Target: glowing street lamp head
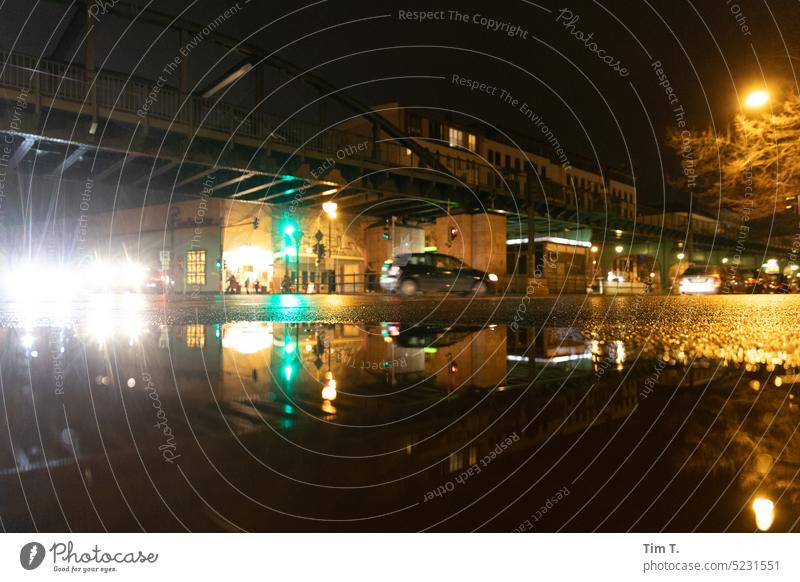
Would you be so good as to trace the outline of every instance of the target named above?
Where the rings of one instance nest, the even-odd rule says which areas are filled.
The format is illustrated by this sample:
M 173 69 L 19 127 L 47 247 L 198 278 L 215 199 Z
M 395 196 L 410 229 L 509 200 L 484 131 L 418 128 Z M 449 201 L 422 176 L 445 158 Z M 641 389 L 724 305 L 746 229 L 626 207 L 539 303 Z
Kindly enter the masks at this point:
M 678 260 L 681 261 L 685 258 L 685 254 L 683 253 L 678 253 L 677 256 Z
M 769 93 L 764 90 L 757 90 L 749 93 L 746 97 L 744 101 L 744 105 L 748 108 L 753 109 L 759 108 L 765 105 L 769 100 Z
M 323 203 L 322 208 L 325 213 L 331 218 L 335 218 L 338 206 L 336 202 L 330 201 L 326 201 L 328 202 Z

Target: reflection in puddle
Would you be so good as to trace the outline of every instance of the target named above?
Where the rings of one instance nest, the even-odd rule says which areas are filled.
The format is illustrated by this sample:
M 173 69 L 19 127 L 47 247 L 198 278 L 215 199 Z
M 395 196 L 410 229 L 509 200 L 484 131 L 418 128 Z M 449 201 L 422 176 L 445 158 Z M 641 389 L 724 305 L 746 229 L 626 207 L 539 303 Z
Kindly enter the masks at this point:
M 3 432 L 12 436 L 0 446 L 0 475 L 14 492 L 1 502 L 0 513 L 23 530 L 36 518 L 58 530 L 63 525 L 44 491 L 40 507 L 23 512 L 17 471 L 30 486 L 48 488 L 48 471 L 72 487 L 62 501 L 72 518 L 86 506 L 82 491 L 114 485 L 137 498 L 136 488 L 155 486 L 182 496 L 172 462 L 210 486 L 204 494 L 244 522 L 251 518 L 242 499 L 224 496 L 228 481 L 281 512 L 342 520 L 350 513 L 373 515 L 413 506 L 432 485 L 471 468 L 513 434 L 519 437 L 491 470 L 447 503 L 465 503 L 505 477 L 524 491 L 540 475 L 543 491 L 587 488 L 581 503 L 549 526 L 557 529 L 572 517 L 578 530 L 608 519 L 610 528 L 694 527 L 700 518 L 707 528 L 787 529 L 797 517 L 799 450 L 795 371 L 787 354 L 758 348 L 714 352 L 714 359 L 676 344 L 638 343 L 575 328 L 407 325 L 402 323 L 348 324 L 245 322 L 172 326 L 143 324 L 135 298 L 120 305 L 99 297 L 91 314 L 76 326 L 0 328 Z M 340 503 L 321 509 L 307 504 L 312 491 L 286 489 L 288 481 L 340 492 Z M 409 514 L 392 527 L 415 529 L 429 523 L 422 516 Z M 609 513 L 617 502 L 636 505 L 627 515 Z M 76 469 L 82 480 L 79 489 L 72 480 Z M 282 527 L 249 523 L 252 528 Z M 576 512 L 589 499 L 589 509 Z

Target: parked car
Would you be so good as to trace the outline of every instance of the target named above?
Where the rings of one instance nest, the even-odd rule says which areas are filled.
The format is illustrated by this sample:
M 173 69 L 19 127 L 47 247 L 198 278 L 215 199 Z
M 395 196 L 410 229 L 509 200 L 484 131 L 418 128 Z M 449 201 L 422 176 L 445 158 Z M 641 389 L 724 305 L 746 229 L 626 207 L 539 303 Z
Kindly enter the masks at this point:
M 392 292 L 398 292 L 404 295 L 411 295 L 422 292 L 450 292 L 483 294 L 494 291 L 497 275 L 471 268 L 455 257 L 437 253 L 411 253 L 397 256 L 394 260 L 383 265 L 380 284 L 383 289 Z
M 717 294 L 721 292 L 725 284 L 725 273 L 723 269 L 718 266 L 712 265 L 699 265 L 690 267 L 678 278 L 680 294 Z
M 739 271 L 731 277 L 728 283 L 732 292 L 755 294 L 794 293 L 798 292 L 798 282 L 796 277 L 778 274 L 767 274 L 758 269 L 745 269 Z

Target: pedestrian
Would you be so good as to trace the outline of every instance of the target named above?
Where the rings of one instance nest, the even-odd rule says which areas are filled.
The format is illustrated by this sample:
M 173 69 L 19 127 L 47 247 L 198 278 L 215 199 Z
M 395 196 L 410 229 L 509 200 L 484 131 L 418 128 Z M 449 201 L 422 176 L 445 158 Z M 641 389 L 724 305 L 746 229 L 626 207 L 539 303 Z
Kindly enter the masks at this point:
M 290 293 L 291 291 L 292 281 L 288 274 L 286 274 L 283 279 L 281 285 L 281 292 L 284 293 Z
M 254 284 L 255 295 L 256 294 L 260 294 L 261 292 L 261 285 L 259 280 L 257 278 Z
M 227 292 L 230 294 L 236 294 L 240 293 L 240 286 L 235 276 L 231 274 L 228 279 L 228 283 Z
M 250 281 L 249 277 L 245 279 L 244 285 L 246 291 L 246 294 L 250 294 Z

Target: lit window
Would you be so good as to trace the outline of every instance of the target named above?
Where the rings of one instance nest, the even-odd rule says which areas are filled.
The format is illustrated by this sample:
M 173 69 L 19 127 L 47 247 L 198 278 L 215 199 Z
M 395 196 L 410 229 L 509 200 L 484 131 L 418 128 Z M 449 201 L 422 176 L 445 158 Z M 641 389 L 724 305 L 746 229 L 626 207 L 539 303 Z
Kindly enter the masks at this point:
M 196 250 L 194 251 L 187 251 L 186 269 L 186 283 L 190 285 L 206 285 L 206 250 Z
M 452 147 L 461 146 L 463 147 L 465 144 L 465 139 L 464 132 L 460 130 L 450 127 L 448 130 L 449 145 Z
M 205 325 L 201 324 L 192 324 L 186 326 L 186 346 L 190 349 L 203 349 L 205 345 Z
M 469 150 L 474 152 L 477 151 L 477 139 L 475 134 L 468 134 L 468 142 L 467 146 Z

